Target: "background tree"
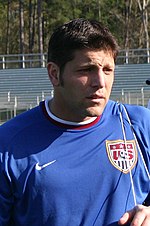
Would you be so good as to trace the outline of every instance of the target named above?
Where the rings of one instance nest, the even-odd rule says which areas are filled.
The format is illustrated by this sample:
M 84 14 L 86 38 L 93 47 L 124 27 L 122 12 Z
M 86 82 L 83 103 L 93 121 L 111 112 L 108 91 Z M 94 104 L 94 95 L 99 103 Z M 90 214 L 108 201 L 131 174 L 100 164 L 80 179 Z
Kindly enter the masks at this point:
M 29 53 L 33 53 L 34 46 L 35 30 L 35 16 L 36 6 L 35 8 L 36 3 L 35 0 L 34 1 L 30 0 L 29 0 L 29 4 L 28 8 L 29 14 L 29 37 L 28 35 L 29 39 Z
M 43 26 L 42 19 L 43 21 L 42 14 L 42 4 L 41 0 L 37 0 L 37 10 L 38 24 L 38 51 L 41 55 L 40 56 L 41 63 L 42 61 L 43 47 L 43 31 L 42 24 Z
M 10 22 L 11 10 L 10 6 L 11 0 L 8 0 L 7 7 L 7 24 L 6 29 L 7 27 L 6 34 L 6 54 L 9 54 L 10 51 L 9 50 L 10 40 L 9 42 L 10 32 Z
M 141 23 L 141 28 L 142 34 L 143 32 L 144 34 L 144 41 L 143 39 L 144 43 L 142 44 L 144 44 L 146 48 L 147 54 L 149 57 L 146 59 L 148 59 L 148 63 L 150 63 L 150 52 L 149 38 L 148 23 L 148 6 L 150 7 L 149 3 L 150 1 L 148 0 L 142 0 L 142 2 L 139 0 L 137 0 L 139 7 L 141 15 L 141 19 L 142 25 Z M 141 33 L 140 37 L 143 37 L 143 34 L 142 35 Z
M 19 44 L 20 42 L 20 49 L 19 47 L 20 51 L 20 55 L 21 53 L 20 59 L 21 63 L 20 64 L 21 67 L 24 67 L 24 61 L 23 63 L 24 57 L 23 58 L 24 50 L 24 9 L 23 0 L 19 0 L 19 23 L 20 21 L 19 26 L 19 33 L 20 39 Z
M 0 0 L 0 54 L 36 53 L 42 53 L 47 51 L 48 40 L 54 28 L 65 22 L 78 17 L 101 20 L 111 31 L 118 40 L 121 49 L 128 49 L 143 48 L 147 49 L 147 56 L 149 53 L 149 47 L 150 43 L 149 36 L 150 28 L 149 24 L 150 10 L 150 0 L 12 0 Z

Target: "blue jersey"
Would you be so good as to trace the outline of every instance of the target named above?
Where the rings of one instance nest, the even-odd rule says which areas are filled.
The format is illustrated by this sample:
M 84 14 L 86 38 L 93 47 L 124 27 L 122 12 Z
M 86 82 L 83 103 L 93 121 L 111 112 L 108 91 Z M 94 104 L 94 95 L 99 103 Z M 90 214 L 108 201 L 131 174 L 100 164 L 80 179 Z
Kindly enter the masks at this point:
M 125 212 L 135 206 L 135 199 L 138 204 L 144 203 L 150 193 L 150 182 L 143 162 L 143 158 L 149 172 L 150 170 L 150 111 L 144 107 L 125 105 L 126 109 L 129 115 L 133 128 L 130 125 L 123 107 L 112 101 L 109 101 L 106 106 L 102 115 L 87 125 L 81 125 L 75 126 L 56 121 L 50 117 L 45 105 L 46 102 L 41 102 L 39 106 L 22 114 L 7 122 L 0 127 L 0 226 L 90 226 L 117 226 L 120 218 Z M 139 147 L 136 142 L 132 131 L 135 132 Z M 120 111 L 123 119 L 123 125 L 121 122 Z M 142 155 L 138 152 L 140 148 Z

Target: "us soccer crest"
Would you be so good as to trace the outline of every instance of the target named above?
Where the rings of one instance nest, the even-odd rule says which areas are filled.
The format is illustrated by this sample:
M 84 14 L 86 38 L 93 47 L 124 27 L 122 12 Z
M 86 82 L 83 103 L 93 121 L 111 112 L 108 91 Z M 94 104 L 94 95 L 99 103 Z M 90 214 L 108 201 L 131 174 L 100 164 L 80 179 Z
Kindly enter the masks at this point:
M 107 139 L 106 144 L 106 148 L 109 159 L 112 165 L 119 170 L 124 173 L 127 173 L 133 169 L 137 162 L 137 152 L 136 145 L 134 140 L 130 140 L 126 141 L 126 143 L 122 140 L 108 141 Z

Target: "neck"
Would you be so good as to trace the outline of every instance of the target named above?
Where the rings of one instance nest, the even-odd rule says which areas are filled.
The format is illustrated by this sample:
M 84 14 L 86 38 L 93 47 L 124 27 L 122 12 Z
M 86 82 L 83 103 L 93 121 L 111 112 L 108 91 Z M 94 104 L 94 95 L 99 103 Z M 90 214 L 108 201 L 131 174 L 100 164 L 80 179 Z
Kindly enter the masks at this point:
M 66 107 L 65 107 L 59 103 L 59 105 L 57 102 L 55 98 L 51 98 L 53 99 L 49 100 L 48 107 L 51 113 L 55 116 L 61 119 L 66 121 L 75 122 L 80 123 L 78 122 L 83 122 L 91 120 L 95 120 L 96 117 L 91 117 L 85 116 L 87 117 L 81 117 L 81 115 L 77 116 L 79 115 L 74 116 L 74 114 L 68 114 Z

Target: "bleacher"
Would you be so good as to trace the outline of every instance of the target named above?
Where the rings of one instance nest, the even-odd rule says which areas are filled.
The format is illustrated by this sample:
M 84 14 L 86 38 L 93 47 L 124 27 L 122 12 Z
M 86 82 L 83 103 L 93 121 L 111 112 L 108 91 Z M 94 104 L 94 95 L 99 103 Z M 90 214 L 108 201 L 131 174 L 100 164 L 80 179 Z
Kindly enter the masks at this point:
M 25 69 L 8 69 L 0 70 L 0 108 L 10 108 L 15 105 L 17 105 L 17 108 L 22 109 L 22 108 L 26 109 L 31 108 L 38 104 L 39 102 L 40 101 L 44 99 L 48 96 L 52 95 L 52 86 L 49 80 L 46 68 L 27 68 Z
M 24 69 L 0 69 L 0 109 L 11 109 L 15 108 L 20 109 L 28 109 L 36 106 L 39 102 L 47 97 L 52 95 L 53 88 L 48 77 L 47 70 L 46 68 L 28 68 Z M 149 98 L 150 98 L 150 87 L 145 84 L 145 80 L 150 79 L 150 64 L 126 64 L 122 65 L 116 65 L 115 74 L 115 80 L 114 85 L 112 90 L 111 99 L 117 100 L 123 102 L 143 105 L 146 106 Z
M 116 65 L 115 74 L 115 79 L 112 91 L 111 99 L 117 100 L 128 103 L 147 106 L 147 103 L 150 97 L 150 87 L 144 82 L 148 79 L 150 79 L 150 64 L 125 64 L 121 65 Z
M 116 76 L 115 79 L 114 90 L 120 89 L 121 88 L 126 89 L 129 91 L 140 89 L 143 87 L 146 89 L 148 89 L 148 87 L 145 83 L 146 80 L 150 78 L 150 64 L 125 64 L 123 65 L 116 65 L 115 76 Z

